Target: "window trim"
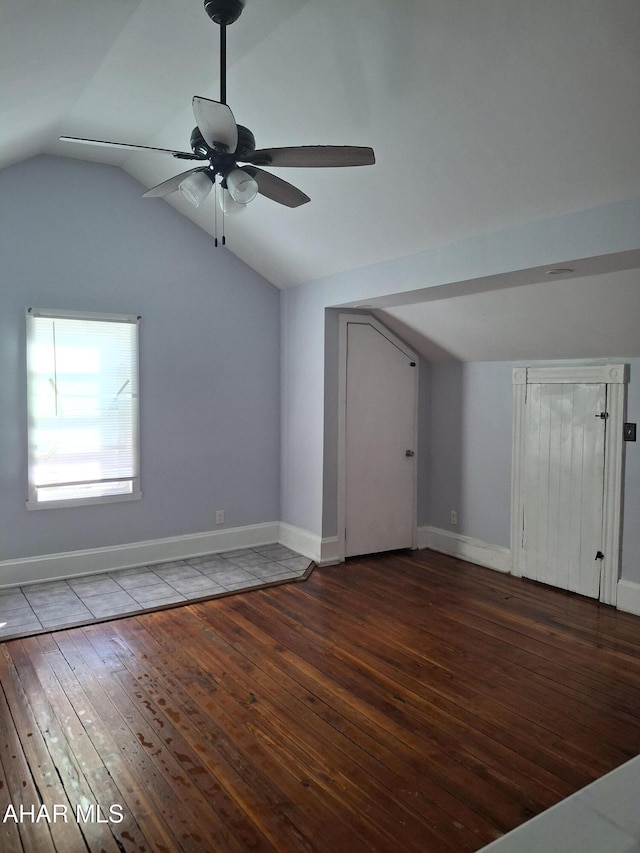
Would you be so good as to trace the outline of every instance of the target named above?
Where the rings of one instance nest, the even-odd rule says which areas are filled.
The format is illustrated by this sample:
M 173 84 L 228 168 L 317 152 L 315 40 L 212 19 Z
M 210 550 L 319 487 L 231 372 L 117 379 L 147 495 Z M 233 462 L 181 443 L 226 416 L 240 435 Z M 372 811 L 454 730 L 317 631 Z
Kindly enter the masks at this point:
M 124 494 L 109 495 L 42 501 L 36 500 L 37 488 L 32 479 L 32 464 L 29 440 L 29 430 L 27 430 L 27 471 L 28 497 L 24 504 L 29 511 L 70 507 L 77 507 L 140 500 L 143 494 L 140 487 L 140 418 L 139 395 L 139 337 L 140 315 L 49 309 L 26 308 L 24 325 L 28 326 L 29 318 L 38 317 L 44 318 L 124 323 L 128 323 L 137 326 L 136 345 L 135 379 L 138 391 L 136 424 L 133 448 L 136 476 L 131 478 L 132 491 Z M 27 371 L 27 421 L 30 422 L 28 391 L 28 373 Z M 27 346 L 29 339 L 29 332 L 27 327 L 26 334 Z M 28 371 L 28 361 L 26 367 Z

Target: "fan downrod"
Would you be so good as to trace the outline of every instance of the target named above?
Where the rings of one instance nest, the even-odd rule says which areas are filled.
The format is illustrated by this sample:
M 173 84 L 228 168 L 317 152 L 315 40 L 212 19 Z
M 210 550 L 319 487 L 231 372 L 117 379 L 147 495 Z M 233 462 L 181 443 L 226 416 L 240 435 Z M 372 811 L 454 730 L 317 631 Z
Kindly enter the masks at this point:
M 245 0 L 205 0 L 204 5 L 205 10 L 209 17 L 216 23 L 222 26 L 230 25 L 238 19 L 243 11 Z

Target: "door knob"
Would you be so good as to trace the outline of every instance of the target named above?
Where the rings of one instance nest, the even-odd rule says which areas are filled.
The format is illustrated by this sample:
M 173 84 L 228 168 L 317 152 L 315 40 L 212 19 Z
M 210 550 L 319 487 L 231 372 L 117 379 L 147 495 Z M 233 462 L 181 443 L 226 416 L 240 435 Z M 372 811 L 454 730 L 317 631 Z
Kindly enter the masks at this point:
M 415 452 L 413 450 L 407 449 L 405 452 L 405 456 L 407 457 L 411 457 L 415 456 Z

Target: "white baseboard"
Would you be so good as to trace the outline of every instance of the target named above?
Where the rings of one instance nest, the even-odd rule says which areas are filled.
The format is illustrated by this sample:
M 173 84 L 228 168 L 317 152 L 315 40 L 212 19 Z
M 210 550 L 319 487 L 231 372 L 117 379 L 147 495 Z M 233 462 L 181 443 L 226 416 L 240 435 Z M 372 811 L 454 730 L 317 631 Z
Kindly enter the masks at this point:
M 106 547 L 30 557 L 0 562 L 0 588 L 95 574 L 236 549 L 278 542 L 307 557 L 320 565 L 332 565 L 340 562 L 338 537 L 321 537 L 306 530 L 281 522 L 267 523 Z M 511 553 L 508 549 L 432 527 L 420 527 L 417 542 L 419 548 L 425 547 L 504 572 L 511 570 Z M 630 602 L 640 601 L 640 585 L 620 581 L 633 589 L 628 595 Z M 640 612 L 632 609 L 628 612 Z
M 433 527 L 426 526 L 418 528 L 418 535 L 417 540 L 418 548 L 427 548 L 505 573 L 509 573 L 512 569 L 512 557 L 511 550 L 502 546 L 493 545 L 474 538 Z
M 505 547 L 488 544 L 480 540 L 432 527 L 425 526 L 418 528 L 418 548 L 427 548 L 505 573 L 512 572 L 512 559 L 511 550 Z M 619 610 L 640 616 L 640 583 L 622 579 L 617 582 L 617 600 L 615 605 Z
M 321 546 L 322 542 L 321 537 L 308 531 L 280 521 L 278 540 L 282 545 L 291 549 L 314 561 L 318 562 L 321 558 Z
M 617 582 L 617 598 L 616 607 L 620 610 L 640 616 L 640 583 L 621 579 Z
M 335 564 L 340 562 L 338 551 L 338 537 L 323 538 L 306 530 L 281 522 L 280 527 L 279 542 L 283 545 L 290 548 L 307 557 L 322 566 Z
M 327 537 L 322 539 L 321 548 L 321 558 L 317 565 L 323 566 L 334 565 L 344 562 L 344 558 L 340 556 L 339 545 L 339 540 L 337 536 L 333 537 Z
M 279 526 L 279 542 L 283 545 L 292 549 L 314 561 L 319 565 L 328 565 L 340 562 L 337 555 L 338 543 L 337 537 L 331 537 L 323 538 L 306 530 L 281 522 Z
M 296 551 L 321 566 L 340 563 L 338 537 L 322 537 L 280 521 L 107 547 L 8 560 L 0 562 L 0 589 L 10 587 L 95 574 L 242 548 L 249 548 L 277 542 Z M 510 572 L 513 566 L 510 549 L 434 527 L 424 526 L 417 530 L 417 548 L 428 548 L 502 572 Z M 617 585 L 617 609 L 640 616 L 640 583 L 621 579 Z
M 236 549 L 254 547 L 279 541 L 279 522 L 272 522 L 173 537 L 101 548 L 38 556 L 0 562 L 0 588 L 93 574 Z

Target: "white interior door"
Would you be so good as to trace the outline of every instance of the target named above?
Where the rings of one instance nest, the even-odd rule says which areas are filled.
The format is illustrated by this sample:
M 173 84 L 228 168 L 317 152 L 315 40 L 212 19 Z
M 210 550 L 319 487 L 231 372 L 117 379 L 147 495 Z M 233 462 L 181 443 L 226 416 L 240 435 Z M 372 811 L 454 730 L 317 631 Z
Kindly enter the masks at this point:
M 417 368 L 415 360 L 374 325 L 352 322 L 347 325 L 346 401 L 345 424 L 345 555 L 350 556 L 410 547 L 413 543 L 415 524 Z
M 584 384 L 528 384 L 524 420 L 524 449 L 522 519 L 522 574 L 527 577 L 598 599 L 600 591 L 601 559 L 595 556 L 603 550 L 603 509 L 606 419 L 598 416 L 606 412 L 607 385 L 602 383 Z

